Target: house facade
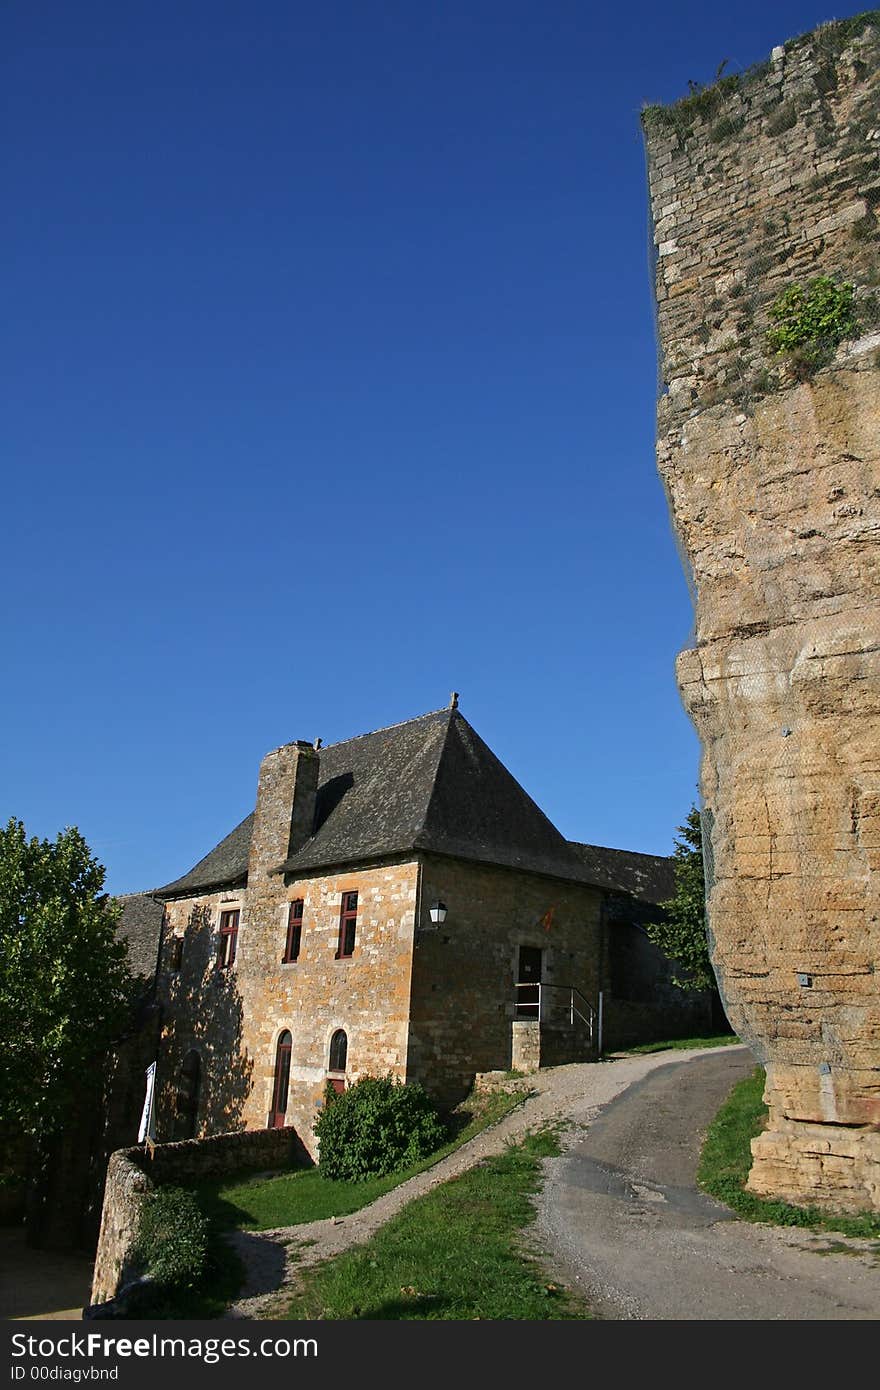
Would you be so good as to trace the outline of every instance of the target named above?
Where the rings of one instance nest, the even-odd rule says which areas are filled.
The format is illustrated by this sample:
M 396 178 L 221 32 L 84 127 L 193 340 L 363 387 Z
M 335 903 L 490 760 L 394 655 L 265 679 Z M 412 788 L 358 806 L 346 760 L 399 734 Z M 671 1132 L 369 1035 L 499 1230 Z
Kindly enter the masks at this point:
M 596 1056 L 599 994 L 613 966 L 608 934 L 621 927 L 621 902 L 649 915 L 655 906 L 634 896 L 612 871 L 615 853 L 568 843 L 464 719 L 454 699 L 449 708 L 325 748 L 298 741 L 268 753 L 260 768 L 255 811 L 188 873 L 151 894 L 165 905 L 155 993 L 161 1016 L 157 1071 L 156 1138 L 161 1141 L 245 1128 L 292 1125 L 313 1153 L 312 1130 L 329 1081 L 338 1091 L 368 1073 L 421 1082 L 442 1105 L 456 1104 L 480 1072 L 585 1059 Z M 661 1012 L 671 1032 L 705 1015 L 706 1002 L 677 994 Z M 668 861 L 629 855 L 655 874 Z M 659 990 L 667 962 L 652 965 Z

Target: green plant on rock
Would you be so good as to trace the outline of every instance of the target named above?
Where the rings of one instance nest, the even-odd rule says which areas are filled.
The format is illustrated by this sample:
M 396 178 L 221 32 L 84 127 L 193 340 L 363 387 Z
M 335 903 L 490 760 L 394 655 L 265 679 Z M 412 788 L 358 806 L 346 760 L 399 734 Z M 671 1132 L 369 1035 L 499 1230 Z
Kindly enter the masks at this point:
M 838 345 L 856 332 L 857 325 L 853 284 L 839 284 L 827 276 L 819 276 L 805 287 L 797 283 L 788 287 L 773 303 L 768 312 L 772 325 L 767 334 L 768 345 L 775 354 L 787 356 L 795 375 L 805 377 L 831 360 Z
M 151 1281 L 168 1289 L 188 1289 L 197 1286 L 207 1261 L 209 1228 L 207 1219 L 201 1211 L 192 1193 L 181 1188 L 167 1187 L 158 1190 L 149 1196 L 142 1210 L 134 1251 L 135 1258 Z
M 337 1094 L 328 1082 L 324 1106 L 314 1127 L 320 1148 L 319 1169 L 324 1176 L 333 1180 L 354 1181 L 383 1175 L 414 1164 L 432 1153 L 443 1144 L 447 1137 L 445 1128 L 428 1095 L 419 1084 L 404 1084 L 389 1077 L 365 1076 L 343 1093 Z

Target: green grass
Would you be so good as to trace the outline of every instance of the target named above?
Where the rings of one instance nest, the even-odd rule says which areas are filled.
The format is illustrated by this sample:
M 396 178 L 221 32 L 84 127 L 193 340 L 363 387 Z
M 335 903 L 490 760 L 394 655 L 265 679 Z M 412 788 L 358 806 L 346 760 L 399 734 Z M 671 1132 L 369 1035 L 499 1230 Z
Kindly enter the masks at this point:
M 235 1228 L 261 1230 L 290 1226 L 353 1213 L 413 1176 L 431 1166 L 489 1126 L 495 1123 L 524 1101 L 528 1092 L 498 1089 L 471 1098 L 457 1114 L 460 1126 L 453 1139 L 434 1154 L 410 1168 L 380 1177 L 357 1182 L 332 1181 L 322 1176 L 318 1168 L 301 1169 L 273 1177 L 234 1182 L 217 1181 L 198 1184 L 194 1189 L 200 1205 L 216 1230 Z
M 868 1214 L 851 1216 L 826 1213 L 814 1208 L 803 1208 L 780 1201 L 763 1199 L 745 1191 L 744 1186 L 752 1162 L 750 1140 L 761 1132 L 766 1123 L 767 1109 L 763 1102 L 764 1072 L 760 1067 L 736 1085 L 708 1129 L 697 1174 L 698 1182 L 703 1189 L 731 1208 L 742 1218 L 749 1221 L 807 1228 L 816 1231 L 837 1231 L 852 1237 L 880 1238 L 880 1217 Z
M 622 1056 L 649 1054 L 667 1050 L 680 1050 L 713 1047 L 727 1045 L 739 1044 L 741 1040 L 737 1035 L 728 1033 L 723 1035 L 666 1040 L 642 1044 L 618 1051 L 615 1055 Z
M 591 1315 L 571 1294 L 542 1278 L 540 1267 L 523 1249 L 523 1235 L 534 1219 L 532 1199 L 541 1182 L 541 1158 L 560 1152 L 554 1133 L 544 1130 L 410 1203 L 367 1243 L 302 1273 L 299 1292 L 285 1314 L 292 1319 L 359 1320 L 583 1319 Z

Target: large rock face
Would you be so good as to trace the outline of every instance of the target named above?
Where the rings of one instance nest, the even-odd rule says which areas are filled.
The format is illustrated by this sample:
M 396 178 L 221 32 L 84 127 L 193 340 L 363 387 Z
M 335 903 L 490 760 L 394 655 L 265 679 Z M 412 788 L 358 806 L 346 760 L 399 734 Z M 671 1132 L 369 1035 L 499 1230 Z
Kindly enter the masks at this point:
M 678 659 L 679 688 L 701 738 L 708 905 L 714 964 L 731 1023 L 766 1063 L 770 1127 L 753 1145 L 753 1191 L 842 1210 L 880 1209 L 880 524 L 880 248 L 876 215 L 880 182 L 880 38 L 874 14 L 817 31 L 774 52 L 769 64 L 671 107 L 645 112 L 657 260 L 656 289 L 665 389 L 658 408 L 658 463 L 696 595 L 696 640 Z M 854 285 L 859 326 L 829 364 L 802 380 L 767 348 L 768 308 L 788 285 L 821 275 Z

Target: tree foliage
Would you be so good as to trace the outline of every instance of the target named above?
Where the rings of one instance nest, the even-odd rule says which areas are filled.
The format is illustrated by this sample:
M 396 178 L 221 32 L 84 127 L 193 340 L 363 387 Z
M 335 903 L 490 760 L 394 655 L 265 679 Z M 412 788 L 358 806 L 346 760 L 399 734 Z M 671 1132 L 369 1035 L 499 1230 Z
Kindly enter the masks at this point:
M 656 946 L 674 962 L 678 973 L 672 976 L 673 983 L 686 990 L 714 989 L 716 982 L 709 955 L 705 905 L 705 883 L 700 812 L 694 805 L 689 813 L 685 825 L 679 826 L 674 857 L 675 894 L 671 899 L 661 904 L 664 911 L 664 920 L 646 925 L 646 931 Z
M 118 908 L 102 893 L 105 872 L 76 828 L 62 830 L 53 842 L 26 837 L 24 825 L 13 818 L 0 832 L 0 1127 L 4 1132 L 46 1136 L 60 1130 L 97 1059 L 123 1028 L 131 1001 L 131 979 L 127 965 L 127 946 L 116 934 Z

